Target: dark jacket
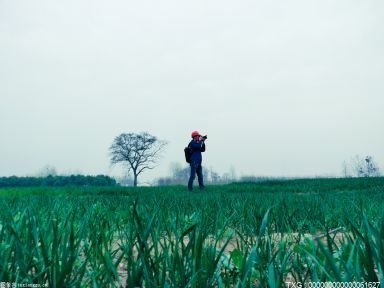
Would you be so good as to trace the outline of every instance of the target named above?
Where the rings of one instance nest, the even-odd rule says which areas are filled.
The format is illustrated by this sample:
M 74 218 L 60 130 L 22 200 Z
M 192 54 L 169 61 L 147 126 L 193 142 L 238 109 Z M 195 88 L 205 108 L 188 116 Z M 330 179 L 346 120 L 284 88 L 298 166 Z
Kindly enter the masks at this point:
M 199 141 L 191 140 L 188 146 L 192 150 L 191 161 L 189 162 L 193 163 L 200 164 L 202 163 L 202 155 L 201 153 L 205 151 L 205 145 L 204 141 Z

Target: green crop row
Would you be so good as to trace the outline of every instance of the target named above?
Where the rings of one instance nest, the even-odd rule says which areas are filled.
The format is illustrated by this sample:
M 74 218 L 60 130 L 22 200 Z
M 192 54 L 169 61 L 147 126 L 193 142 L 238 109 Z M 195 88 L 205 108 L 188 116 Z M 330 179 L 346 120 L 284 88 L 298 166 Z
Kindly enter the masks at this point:
M 259 183 L 237 183 L 221 186 L 208 186 L 206 192 L 190 193 L 180 186 L 130 188 L 114 187 L 91 188 L 26 188 L 1 190 L 0 231 L 0 283 L 43 284 L 49 287 L 286 287 L 288 282 L 366 282 L 383 284 L 384 251 L 384 187 L 382 178 L 365 179 L 316 179 L 281 181 L 270 181 Z

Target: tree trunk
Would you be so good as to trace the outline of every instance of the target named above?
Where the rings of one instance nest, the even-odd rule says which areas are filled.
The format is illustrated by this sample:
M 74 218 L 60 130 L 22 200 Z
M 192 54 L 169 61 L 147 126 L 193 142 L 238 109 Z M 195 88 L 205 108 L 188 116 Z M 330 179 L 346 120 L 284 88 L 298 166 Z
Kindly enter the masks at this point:
M 133 182 L 135 188 L 136 186 L 137 188 L 137 180 L 138 176 L 135 172 L 134 175 L 134 184 Z

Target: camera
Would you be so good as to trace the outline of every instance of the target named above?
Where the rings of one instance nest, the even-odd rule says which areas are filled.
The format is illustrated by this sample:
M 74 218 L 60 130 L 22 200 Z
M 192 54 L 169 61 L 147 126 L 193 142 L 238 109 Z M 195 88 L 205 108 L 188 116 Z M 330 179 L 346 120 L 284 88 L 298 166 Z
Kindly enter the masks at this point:
M 207 139 L 207 135 L 203 136 L 202 135 L 202 139 L 203 141 Z

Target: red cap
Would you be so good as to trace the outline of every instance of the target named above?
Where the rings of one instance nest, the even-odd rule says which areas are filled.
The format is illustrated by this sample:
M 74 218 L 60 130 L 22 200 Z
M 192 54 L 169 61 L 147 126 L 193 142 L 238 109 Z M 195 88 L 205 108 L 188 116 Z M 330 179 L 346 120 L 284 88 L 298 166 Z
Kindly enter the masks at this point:
M 197 136 L 201 136 L 198 131 L 194 131 L 191 133 L 191 137 L 193 138 Z

